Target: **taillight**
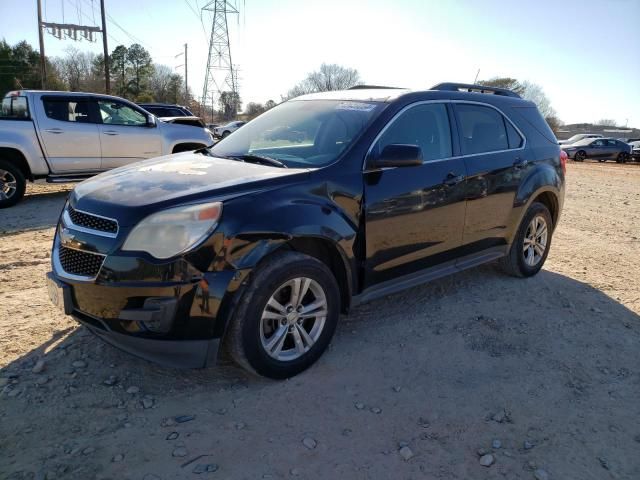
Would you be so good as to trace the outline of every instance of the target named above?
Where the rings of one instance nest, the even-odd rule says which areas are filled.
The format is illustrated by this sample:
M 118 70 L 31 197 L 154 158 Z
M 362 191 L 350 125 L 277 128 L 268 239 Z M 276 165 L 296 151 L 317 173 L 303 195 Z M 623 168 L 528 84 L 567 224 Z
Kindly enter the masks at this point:
M 560 162 L 563 173 L 566 174 L 566 164 L 568 157 L 567 153 L 563 150 L 561 150 L 560 153 Z

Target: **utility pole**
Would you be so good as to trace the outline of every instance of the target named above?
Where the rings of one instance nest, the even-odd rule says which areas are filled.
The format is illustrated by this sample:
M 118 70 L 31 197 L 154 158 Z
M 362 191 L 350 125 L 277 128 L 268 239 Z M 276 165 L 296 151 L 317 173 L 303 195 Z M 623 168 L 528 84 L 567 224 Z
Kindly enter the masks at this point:
M 103 47 L 105 79 L 105 90 L 107 94 L 110 94 L 110 79 L 109 62 L 108 44 L 106 24 L 105 13 L 104 0 L 100 0 L 101 10 L 102 27 Z
M 189 106 L 189 102 L 188 83 L 188 58 L 187 54 L 188 48 L 188 44 L 186 43 L 184 44 L 185 66 L 185 102 L 187 107 Z
M 38 27 L 39 39 L 40 59 L 41 87 L 44 91 L 46 84 L 46 60 L 44 48 L 43 28 L 42 23 L 42 15 L 41 0 L 37 0 Z

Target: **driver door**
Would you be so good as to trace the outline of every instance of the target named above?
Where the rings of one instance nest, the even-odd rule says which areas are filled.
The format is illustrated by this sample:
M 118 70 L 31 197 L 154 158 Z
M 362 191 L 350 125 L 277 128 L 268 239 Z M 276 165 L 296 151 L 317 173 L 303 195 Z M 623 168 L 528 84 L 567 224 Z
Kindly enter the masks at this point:
M 98 99 L 98 110 L 101 122 L 98 126 L 100 135 L 102 159 L 102 169 L 108 169 L 115 168 L 130 163 L 162 155 L 162 140 L 159 127 L 147 125 L 147 117 L 145 113 L 123 102 L 110 99 Z
M 399 144 L 417 145 L 421 148 L 424 162 L 418 166 L 366 169 L 364 175 L 366 234 L 366 287 L 418 271 L 455 258 L 453 250 L 462 245 L 465 214 L 465 180 L 466 172 L 464 160 L 453 156 L 451 130 L 448 110 L 445 103 L 427 103 L 412 106 L 395 118 L 374 145 L 369 158 L 380 154 L 386 145 Z

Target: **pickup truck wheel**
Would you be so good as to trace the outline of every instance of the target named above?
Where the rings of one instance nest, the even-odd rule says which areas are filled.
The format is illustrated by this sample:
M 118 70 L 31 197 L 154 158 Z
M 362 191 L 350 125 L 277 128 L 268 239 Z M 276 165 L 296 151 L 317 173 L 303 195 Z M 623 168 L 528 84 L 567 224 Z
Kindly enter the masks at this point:
M 6 161 L 0 160 L 0 208 L 6 208 L 14 205 L 21 200 L 24 195 L 26 187 L 26 180 L 21 170 L 11 163 Z
M 257 269 L 245 291 L 232 317 L 227 338 L 229 351 L 234 360 L 248 371 L 276 379 L 289 378 L 301 372 L 313 364 L 326 349 L 334 333 L 339 316 L 340 303 L 338 285 L 331 271 L 320 261 L 312 257 L 295 252 L 288 251 L 276 254 Z
M 501 265 L 504 271 L 512 276 L 527 277 L 535 275 L 542 267 L 547 257 L 550 248 L 553 226 L 551 214 L 545 205 L 535 201 L 528 210 L 523 219 L 507 256 L 501 258 Z

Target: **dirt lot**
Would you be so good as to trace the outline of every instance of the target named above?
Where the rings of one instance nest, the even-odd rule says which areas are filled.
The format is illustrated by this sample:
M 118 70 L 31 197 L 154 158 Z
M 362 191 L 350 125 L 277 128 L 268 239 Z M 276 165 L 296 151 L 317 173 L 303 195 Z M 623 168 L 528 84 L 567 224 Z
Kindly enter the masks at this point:
M 489 265 L 362 306 L 341 322 L 331 348 L 311 370 L 286 382 L 250 378 L 231 364 L 205 370 L 183 371 L 162 368 L 134 358 L 102 343 L 49 305 L 44 282 L 54 224 L 69 189 L 36 186 L 20 206 L 0 213 L 0 479 L 218 479 L 294 478 L 387 479 L 432 478 L 455 479 L 639 479 L 640 470 L 640 165 L 587 164 L 569 164 L 567 201 L 545 269 L 533 279 L 521 280 L 505 277 Z M 493 465 L 481 466 L 479 453 L 493 454 Z

